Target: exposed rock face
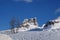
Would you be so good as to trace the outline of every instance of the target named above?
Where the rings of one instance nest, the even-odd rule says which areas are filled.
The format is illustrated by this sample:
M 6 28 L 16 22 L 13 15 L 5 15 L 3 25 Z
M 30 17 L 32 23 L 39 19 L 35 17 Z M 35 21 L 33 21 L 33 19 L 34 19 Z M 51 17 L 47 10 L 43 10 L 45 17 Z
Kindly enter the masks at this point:
M 19 30 L 25 30 L 23 31 L 31 29 L 38 27 L 38 24 L 36 16 L 35 18 L 25 19 L 24 20 Z
M 28 19 L 24 19 L 22 26 L 23 27 L 30 27 L 28 26 L 33 25 L 38 27 L 38 25 L 36 17 L 34 18 Z
M 23 20 L 22 24 L 19 25 L 19 27 L 13 29 L 14 34 L 15 33 L 18 33 L 18 31 L 24 31 L 32 29 L 39 27 L 38 26 L 37 18 L 35 16 L 34 18 L 24 19 L 24 22 Z

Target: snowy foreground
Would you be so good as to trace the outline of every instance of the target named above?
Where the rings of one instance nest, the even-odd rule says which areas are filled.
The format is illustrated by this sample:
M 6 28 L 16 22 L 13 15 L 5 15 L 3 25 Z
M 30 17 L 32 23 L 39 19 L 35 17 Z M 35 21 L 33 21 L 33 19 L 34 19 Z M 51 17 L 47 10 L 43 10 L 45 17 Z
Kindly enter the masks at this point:
M 12 40 L 12 38 L 5 34 L 0 34 L 0 40 Z
M 11 37 L 12 39 L 13 40 L 60 40 L 60 31 L 49 31 L 51 32 L 47 31 L 29 31 L 31 32 L 27 31 L 25 32 L 21 32 L 14 34 L 10 33 L 9 35 L 9 32 L 2 32 L 2 33 L 7 35 Z M 5 39 L 6 40 L 9 38 Z

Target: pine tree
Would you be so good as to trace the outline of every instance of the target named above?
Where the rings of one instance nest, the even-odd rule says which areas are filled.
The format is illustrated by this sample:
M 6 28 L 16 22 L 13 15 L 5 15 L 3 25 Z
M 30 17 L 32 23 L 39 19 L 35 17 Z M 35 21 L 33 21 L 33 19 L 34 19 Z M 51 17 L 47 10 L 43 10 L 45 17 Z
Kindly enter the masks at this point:
M 12 33 L 15 33 L 15 29 L 14 29 L 16 25 L 16 19 L 17 18 L 13 17 L 10 22 L 11 30 Z
M 17 34 L 20 27 L 20 22 L 18 18 L 17 23 L 17 27 L 16 32 Z

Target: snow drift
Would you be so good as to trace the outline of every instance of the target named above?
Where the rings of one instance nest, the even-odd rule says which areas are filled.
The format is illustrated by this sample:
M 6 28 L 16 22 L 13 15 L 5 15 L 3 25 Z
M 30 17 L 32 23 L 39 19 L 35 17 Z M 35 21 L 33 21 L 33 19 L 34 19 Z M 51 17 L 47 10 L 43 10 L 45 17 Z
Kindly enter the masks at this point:
M 29 31 L 21 32 L 13 34 L 11 32 L 9 35 L 9 33 L 5 31 L 6 32 L 1 33 L 3 32 L 0 33 L 8 35 L 14 40 L 60 40 L 60 31 L 49 31 L 51 32 L 47 31 Z
M 12 38 L 5 34 L 0 34 L 0 40 L 12 40 Z

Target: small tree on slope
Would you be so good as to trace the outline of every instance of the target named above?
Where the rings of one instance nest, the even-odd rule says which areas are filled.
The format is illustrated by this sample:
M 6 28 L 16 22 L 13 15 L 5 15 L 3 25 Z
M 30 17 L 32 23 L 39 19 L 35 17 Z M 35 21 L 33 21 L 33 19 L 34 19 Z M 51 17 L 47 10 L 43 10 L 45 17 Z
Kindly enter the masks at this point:
M 11 30 L 12 33 L 15 33 L 15 29 L 14 29 L 16 26 L 16 19 L 17 18 L 13 17 L 10 22 Z

